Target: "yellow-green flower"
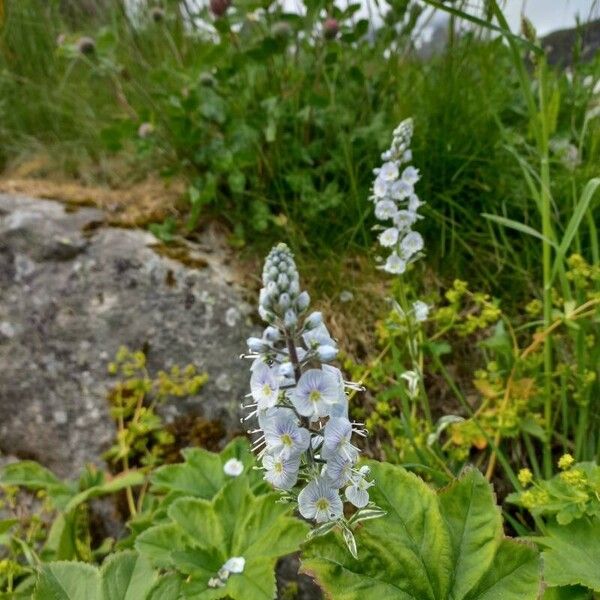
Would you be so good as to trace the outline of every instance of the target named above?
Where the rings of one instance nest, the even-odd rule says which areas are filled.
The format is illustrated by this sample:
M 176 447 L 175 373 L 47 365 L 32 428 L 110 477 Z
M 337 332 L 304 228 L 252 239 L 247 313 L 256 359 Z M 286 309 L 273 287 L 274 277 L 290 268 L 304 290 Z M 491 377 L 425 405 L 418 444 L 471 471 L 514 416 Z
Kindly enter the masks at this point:
M 531 483 L 533 479 L 533 475 L 529 468 L 524 468 L 519 471 L 518 475 L 518 479 L 521 484 L 525 487 Z
M 570 468 L 574 463 L 575 461 L 571 454 L 567 454 L 569 453 L 565 454 L 560 458 L 558 462 L 558 466 L 561 470 L 565 470 Z

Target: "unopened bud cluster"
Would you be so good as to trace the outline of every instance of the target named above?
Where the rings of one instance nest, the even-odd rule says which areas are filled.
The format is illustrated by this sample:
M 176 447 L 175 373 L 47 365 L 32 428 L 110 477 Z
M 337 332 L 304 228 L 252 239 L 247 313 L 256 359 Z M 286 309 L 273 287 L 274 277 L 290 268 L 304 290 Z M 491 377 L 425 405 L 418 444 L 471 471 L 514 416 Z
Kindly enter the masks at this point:
M 257 417 L 259 428 L 251 432 L 258 435 L 255 443 L 265 472 L 265 479 L 277 489 L 285 491 L 287 499 L 296 502 L 302 516 L 320 523 L 343 521 L 343 500 L 341 494 L 356 507 L 372 514 L 375 509 L 369 501 L 368 489 L 373 483 L 367 479 L 368 467 L 356 468 L 360 450 L 351 442 L 353 434 L 366 435 L 360 424 L 352 423 L 348 418 L 347 388 L 358 388 L 353 384 L 344 381 L 341 371 L 328 363 L 336 358 L 338 349 L 319 312 L 307 313 L 310 301 L 309 295 L 300 289 L 299 276 L 292 253 L 284 243 L 271 249 L 264 266 L 259 311 L 261 316 L 268 324 L 262 336 L 247 339 L 250 352 L 247 357 L 252 359 L 250 387 L 251 412 L 245 419 Z M 303 488 L 298 492 L 296 488 L 299 481 Z

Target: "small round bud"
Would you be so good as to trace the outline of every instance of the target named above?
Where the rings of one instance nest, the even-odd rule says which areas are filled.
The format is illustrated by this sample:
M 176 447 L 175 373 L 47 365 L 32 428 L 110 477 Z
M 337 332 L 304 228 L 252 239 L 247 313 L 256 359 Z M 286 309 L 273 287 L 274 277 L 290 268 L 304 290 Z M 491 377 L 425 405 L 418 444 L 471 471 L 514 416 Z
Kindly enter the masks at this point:
M 96 48 L 96 44 L 94 39 L 87 36 L 83 36 L 78 39 L 76 43 L 77 50 L 82 54 L 86 55 L 90 55 L 94 53 Z
M 323 22 L 323 27 L 325 38 L 330 39 L 335 39 L 339 32 L 339 24 L 336 18 L 329 17 Z
M 258 309 L 259 315 L 265 322 L 269 323 L 273 323 L 275 319 L 275 314 L 270 310 L 266 307 L 261 304 Z
M 200 85 L 208 87 L 212 87 L 216 84 L 215 79 L 211 73 L 207 72 L 202 72 L 199 77 L 199 81 Z
M 289 285 L 290 281 L 288 277 L 285 273 L 281 273 L 278 275 L 277 282 L 278 286 L 281 291 L 283 291 L 287 289 Z

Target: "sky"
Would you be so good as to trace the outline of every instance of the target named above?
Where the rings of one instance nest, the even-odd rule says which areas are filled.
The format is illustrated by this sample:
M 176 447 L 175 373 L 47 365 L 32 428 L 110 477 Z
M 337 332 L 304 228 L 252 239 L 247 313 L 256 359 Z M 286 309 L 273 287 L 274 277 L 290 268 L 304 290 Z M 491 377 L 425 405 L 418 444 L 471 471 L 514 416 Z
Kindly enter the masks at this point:
M 552 31 L 571 27 L 575 24 L 577 13 L 583 21 L 589 20 L 590 10 L 593 17 L 600 18 L 600 1 L 588 0 L 506 0 L 505 12 L 514 31 L 519 29 L 521 11 L 524 5 L 526 15 L 536 28 L 539 35 L 543 35 Z

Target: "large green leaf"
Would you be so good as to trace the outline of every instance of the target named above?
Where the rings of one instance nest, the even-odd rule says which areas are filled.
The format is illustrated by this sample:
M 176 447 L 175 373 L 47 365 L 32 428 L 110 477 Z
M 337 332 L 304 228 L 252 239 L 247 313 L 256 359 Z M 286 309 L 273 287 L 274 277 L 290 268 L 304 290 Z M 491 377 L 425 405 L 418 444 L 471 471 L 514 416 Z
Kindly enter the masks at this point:
M 135 548 L 157 567 L 170 567 L 181 576 L 181 591 L 186 598 L 203 599 L 221 598 L 271 600 L 276 592 L 274 570 L 277 559 L 281 556 L 295 551 L 306 537 L 308 526 L 291 516 L 288 507 L 277 502 L 277 494 L 267 494 L 256 497 L 251 492 L 247 478 L 239 477 L 230 481 L 210 500 L 189 497 L 176 500 L 168 509 L 169 523 L 152 527 L 138 537 Z M 231 574 L 224 582 L 223 587 L 209 587 L 209 580 L 216 578 L 219 570 L 227 560 L 234 557 L 245 558 L 245 565 L 242 573 Z
M 554 522 L 548 523 L 546 528 L 547 536 L 540 538 L 534 540 L 547 548 L 542 554 L 544 577 L 547 584 L 551 586 L 583 585 L 600 593 L 600 519 L 584 517 L 573 521 L 567 525 L 560 525 Z
M 303 570 L 314 575 L 335 600 L 379 600 L 383 598 L 423 600 L 499 599 L 506 600 L 535 600 L 539 589 L 539 561 L 536 550 L 531 547 L 503 539 L 502 523 L 490 486 L 478 470 L 471 470 L 439 495 L 417 477 L 396 466 L 372 462 L 372 471 L 376 484 L 372 489 L 372 499 L 387 512 L 385 517 L 366 522 L 356 533 L 359 559 L 352 558 L 339 535 L 332 533 L 309 542 L 303 554 Z
M 132 551 L 115 553 L 107 559 L 101 569 L 85 563 L 77 562 L 53 562 L 44 564 L 40 570 L 33 600 L 145 600 L 151 597 L 150 593 L 157 579 L 157 575 L 145 558 Z
M 250 478 L 253 484 L 259 481 L 261 477 L 251 468 L 256 464 L 248 443 L 244 438 L 235 438 L 219 455 L 200 448 L 189 448 L 182 451 L 184 462 L 177 464 L 164 466 L 156 470 L 152 477 L 153 491 L 178 494 L 184 496 L 191 496 L 208 499 L 212 498 L 232 477 L 226 474 L 223 467 L 229 459 L 236 458 L 244 464 L 244 475 Z

